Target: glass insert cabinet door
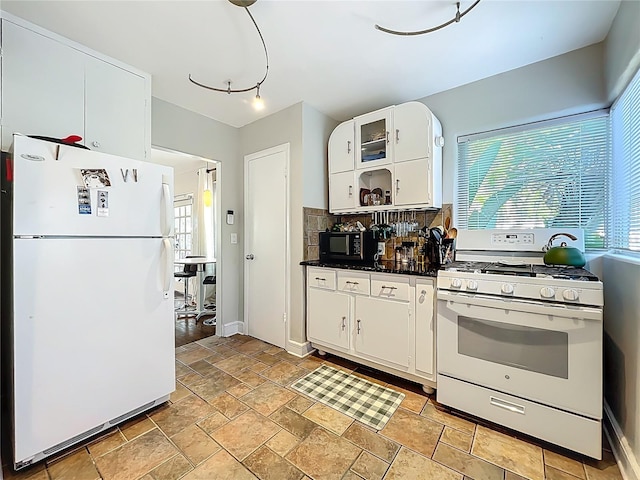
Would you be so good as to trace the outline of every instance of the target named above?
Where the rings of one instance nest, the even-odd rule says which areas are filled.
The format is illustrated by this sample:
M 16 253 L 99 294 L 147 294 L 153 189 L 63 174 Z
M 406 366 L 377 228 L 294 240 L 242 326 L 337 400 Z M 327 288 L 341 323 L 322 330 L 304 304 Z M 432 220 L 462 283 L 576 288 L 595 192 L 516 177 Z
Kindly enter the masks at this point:
M 356 148 L 356 168 L 364 168 L 391 163 L 392 159 L 392 151 L 393 145 L 390 138 L 392 127 L 392 108 L 386 108 L 363 115 L 355 118 Z

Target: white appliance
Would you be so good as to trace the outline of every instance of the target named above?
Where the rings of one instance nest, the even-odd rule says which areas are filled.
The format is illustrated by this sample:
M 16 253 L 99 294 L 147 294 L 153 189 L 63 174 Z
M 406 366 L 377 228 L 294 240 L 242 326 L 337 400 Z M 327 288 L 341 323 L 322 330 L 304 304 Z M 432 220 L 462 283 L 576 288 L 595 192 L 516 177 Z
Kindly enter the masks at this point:
M 563 232 L 574 234 L 579 240 L 571 245 L 584 250 L 584 233 L 580 230 L 535 229 L 531 230 L 498 230 L 458 231 L 456 260 L 437 275 L 437 400 L 444 404 L 595 458 L 601 458 L 602 384 L 602 334 L 603 288 L 599 279 L 583 268 L 544 266 L 542 248 L 553 234 Z
M 173 299 L 173 172 L 171 168 L 15 135 L 6 177 L 2 200 L 11 202 L 10 220 L 3 209 L 3 303 L 3 344 L 10 349 L 5 372 L 11 380 L 8 393 L 12 425 L 13 459 L 15 469 L 31 464 L 167 400 L 175 385 Z

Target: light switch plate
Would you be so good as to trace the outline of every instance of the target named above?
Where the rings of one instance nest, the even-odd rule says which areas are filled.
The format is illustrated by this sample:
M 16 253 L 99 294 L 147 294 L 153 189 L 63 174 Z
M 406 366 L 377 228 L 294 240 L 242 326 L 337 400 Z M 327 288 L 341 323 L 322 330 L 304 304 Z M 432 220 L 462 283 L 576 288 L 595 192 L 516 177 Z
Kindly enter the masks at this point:
M 238 240 L 237 233 L 231 233 L 230 238 L 231 244 L 237 244 L 238 242 Z

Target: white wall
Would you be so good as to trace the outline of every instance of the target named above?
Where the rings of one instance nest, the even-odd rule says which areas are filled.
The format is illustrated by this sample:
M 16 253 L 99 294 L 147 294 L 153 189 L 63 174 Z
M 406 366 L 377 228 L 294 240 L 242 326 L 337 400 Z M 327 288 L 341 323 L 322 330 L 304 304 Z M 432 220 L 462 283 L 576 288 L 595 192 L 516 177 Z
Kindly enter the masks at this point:
M 239 153 L 240 131 L 235 128 L 158 99 L 152 98 L 152 145 L 193 155 L 220 161 L 219 184 L 222 211 L 233 210 L 240 214 L 242 207 L 242 183 L 243 169 L 242 157 Z M 242 320 L 241 312 L 242 298 L 242 242 L 235 245 L 230 244 L 230 233 L 238 233 L 240 238 L 242 223 L 237 220 L 234 225 L 222 224 L 222 250 L 217 259 L 219 263 L 218 270 L 219 279 L 217 285 L 217 294 L 222 298 L 222 310 L 219 316 L 223 325 Z
M 340 123 L 323 114 L 307 104 L 303 104 L 303 151 L 304 157 L 303 180 L 303 206 L 313 208 L 328 209 L 328 139 L 332 131 Z
M 604 392 L 606 401 L 611 410 L 614 436 L 614 446 L 622 463 L 622 468 L 628 479 L 640 479 L 640 391 L 640 261 L 608 254 L 602 261 L 605 307 L 604 312 L 605 362 Z M 639 68 L 640 58 L 640 1 L 623 1 L 605 43 L 605 73 L 608 98 L 613 101 L 622 91 Z
M 457 136 L 464 135 L 602 108 L 607 105 L 603 68 L 603 44 L 597 44 L 453 89 L 419 99 L 430 108 L 442 124 L 445 138 L 443 153 L 443 203 L 454 203 L 457 159 Z

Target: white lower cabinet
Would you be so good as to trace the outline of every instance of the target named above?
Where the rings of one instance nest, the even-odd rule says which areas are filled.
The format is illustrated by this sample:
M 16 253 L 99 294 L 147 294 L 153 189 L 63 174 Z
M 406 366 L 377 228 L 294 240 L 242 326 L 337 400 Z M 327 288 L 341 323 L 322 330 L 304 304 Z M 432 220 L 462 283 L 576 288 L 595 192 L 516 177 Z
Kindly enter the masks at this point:
M 416 370 L 434 378 L 435 378 L 435 348 L 423 348 L 423 345 L 431 347 L 435 344 L 435 285 L 433 280 L 421 280 L 416 281 L 415 331 L 416 341 L 416 349 L 415 364 Z
M 313 347 L 351 360 L 422 384 L 426 390 L 431 390 L 436 386 L 435 381 L 434 279 L 418 276 L 360 272 L 344 269 L 307 267 L 307 336 Z M 318 278 L 331 279 L 320 282 Z
M 355 333 L 354 349 L 359 354 L 392 366 L 398 366 L 405 369 L 409 367 L 409 324 L 410 318 L 409 303 L 392 301 L 383 299 L 359 296 L 355 298 Z
M 307 294 L 308 314 L 308 337 L 313 341 L 346 350 L 349 350 L 349 328 L 350 296 L 322 289 L 310 287 Z

